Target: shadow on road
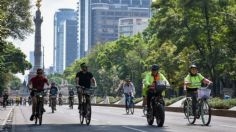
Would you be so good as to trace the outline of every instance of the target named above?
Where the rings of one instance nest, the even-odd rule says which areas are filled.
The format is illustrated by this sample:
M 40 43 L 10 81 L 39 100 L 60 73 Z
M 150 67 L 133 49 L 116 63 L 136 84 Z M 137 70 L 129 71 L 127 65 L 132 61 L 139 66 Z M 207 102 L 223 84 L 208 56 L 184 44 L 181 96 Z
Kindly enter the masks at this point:
M 88 125 L 72 124 L 42 124 L 41 126 L 33 124 L 30 124 L 26 125 L 15 125 L 12 132 L 20 132 L 24 131 L 25 132 L 29 132 L 33 131 L 34 132 L 42 132 L 40 131 L 47 132 L 88 132 L 157 132 L 155 131 L 162 132 L 168 132 L 168 127 L 163 126 L 165 127 L 160 128 L 156 126 L 148 126 L 142 125 L 144 126 L 132 125 L 92 125 L 86 126 Z

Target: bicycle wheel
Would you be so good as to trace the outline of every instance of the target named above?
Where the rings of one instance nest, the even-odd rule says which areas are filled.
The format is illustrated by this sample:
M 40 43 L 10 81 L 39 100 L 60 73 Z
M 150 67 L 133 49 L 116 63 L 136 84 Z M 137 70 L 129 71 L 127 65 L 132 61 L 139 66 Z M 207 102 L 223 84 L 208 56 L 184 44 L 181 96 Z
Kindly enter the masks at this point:
M 146 115 L 147 119 L 148 125 L 153 125 L 154 120 L 153 109 L 152 102 L 150 105 L 150 108 L 147 113 L 147 117 Z
M 185 100 L 184 103 L 183 108 L 183 112 L 186 118 L 187 118 L 187 100 Z
M 43 102 L 40 102 L 39 106 L 38 117 L 39 121 L 39 125 L 43 124 L 42 123 L 42 119 L 43 111 Z
M 80 123 L 83 124 L 84 118 L 84 103 L 82 103 L 80 109 Z
M 200 108 L 201 112 L 201 116 L 202 122 L 205 126 L 208 126 L 210 124 L 211 120 L 211 109 L 207 101 L 205 100 L 204 99 L 201 103 L 201 110 Z
M 196 120 L 196 118 L 193 114 L 192 105 L 192 101 L 188 101 L 187 104 L 187 117 L 188 121 L 190 124 L 194 124 Z
M 128 100 L 127 100 L 126 113 L 129 114 L 129 110 L 130 104 Z
M 92 114 L 91 108 L 91 104 L 89 103 L 87 103 L 86 112 L 86 124 L 89 125 L 91 120 L 91 112 Z
M 158 127 L 163 127 L 163 126 L 165 119 L 165 113 L 164 106 L 162 104 L 158 104 L 157 108 L 156 117 L 156 122 Z
M 134 114 L 134 103 L 132 101 L 130 105 L 130 110 L 131 114 Z

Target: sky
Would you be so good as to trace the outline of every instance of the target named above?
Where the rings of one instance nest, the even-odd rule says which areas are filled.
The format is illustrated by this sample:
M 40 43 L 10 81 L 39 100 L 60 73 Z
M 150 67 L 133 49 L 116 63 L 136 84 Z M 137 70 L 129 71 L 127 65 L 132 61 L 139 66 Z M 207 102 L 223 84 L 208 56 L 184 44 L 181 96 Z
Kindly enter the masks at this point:
M 44 45 L 45 55 L 45 66 L 46 68 L 53 65 L 53 27 L 54 13 L 60 8 L 67 8 L 76 9 L 77 5 L 78 4 L 76 4 L 78 0 L 42 0 L 41 10 L 41 14 L 43 18 L 43 22 L 41 28 L 41 42 L 43 47 Z M 26 54 L 27 58 L 28 61 L 29 59 L 29 52 L 34 50 L 34 33 L 32 33 L 23 41 L 17 40 L 13 40 L 14 43 L 16 47 L 18 47 Z M 34 18 L 35 14 L 36 8 L 35 4 L 37 0 L 30 0 L 32 8 L 31 9 L 31 14 Z M 34 22 L 33 24 L 33 29 L 34 27 Z
M 76 4 L 78 0 L 42 0 L 41 7 L 41 14 L 43 18 L 43 22 L 41 28 L 41 42 L 43 47 L 44 45 L 45 54 L 45 58 L 44 56 L 45 62 L 45 68 L 49 68 L 48 67 L 53 65 L 53 28 L 54 14 L 58 9 L 63 8 L 68 8 L 75 9 L 77 8 L 77 4 Z M 29 60 L 29 53 L 34 50 L 34 33 L 33 33 L 26 37 L 27 38 L 23 41 L 17 40 L 12 40 L 16 47 L 20 48 L 24 53 L 27 57 L 28 62 Z M 37 0 L 30 0 L 31 2 L 31 7 L 32 5 L 31 12 L 32 18 L 35 16 L 35 12 L 37 8 L 36 8 L 35 4 Z M 17 74 L 17 75 L 22 81 L 24 80 L 24 76 L 20 74 Z M 26 71 L 25 75 L 29 74 L 28 73 L 28 71 Z M 33 28 L 34 28 L 34 23 L 32 24 Z

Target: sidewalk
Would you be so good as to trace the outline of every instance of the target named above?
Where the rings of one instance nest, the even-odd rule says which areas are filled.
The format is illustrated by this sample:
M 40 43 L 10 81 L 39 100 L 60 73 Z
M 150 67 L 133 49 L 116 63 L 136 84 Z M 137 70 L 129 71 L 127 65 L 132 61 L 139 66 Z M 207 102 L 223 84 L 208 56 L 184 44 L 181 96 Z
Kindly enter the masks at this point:
M 7 108 L 6 109 L 1 106 L 0 107 L 0 131 L 3 130 L 3 129 L 7 122 L 8 118 L 10 114 L 13 109 L 13 106 L 7 106 Z

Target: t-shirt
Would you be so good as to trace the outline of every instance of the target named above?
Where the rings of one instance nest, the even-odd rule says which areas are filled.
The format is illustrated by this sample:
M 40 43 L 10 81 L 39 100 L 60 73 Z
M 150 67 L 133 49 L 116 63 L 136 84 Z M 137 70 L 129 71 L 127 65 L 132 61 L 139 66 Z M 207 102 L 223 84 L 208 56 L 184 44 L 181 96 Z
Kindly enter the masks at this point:
M 36 76 L 34 77 L 30 80 L 32 83 L 33 88 L 39 90 L 43 90 L 45 82 L 46 83 L 48 84 L 48 81 L 45 77 L 41 76 Z
M 57 95 L 58 89 L 57 87 L 51 87 L 50 91 L 50 95 L 55 96 Z
M 192 76 L 189 74 L 185 77 L 184 81 L 186 82 L 184 83 L 191 83 L 189 87 L 190 88 L 200 88 L 201 86 L 202 80 L 205 78 L 199 73 L 198 72 L 196 76 Z
M 86 88 L 90 88 L 91 84 L 91 80 L 93 77 L 92 73 L 88 72 L 84 73 L 81 71 L 76 74 L 76 78 L 79 78 L 79 84 L 80 86 L 84 86 Z

